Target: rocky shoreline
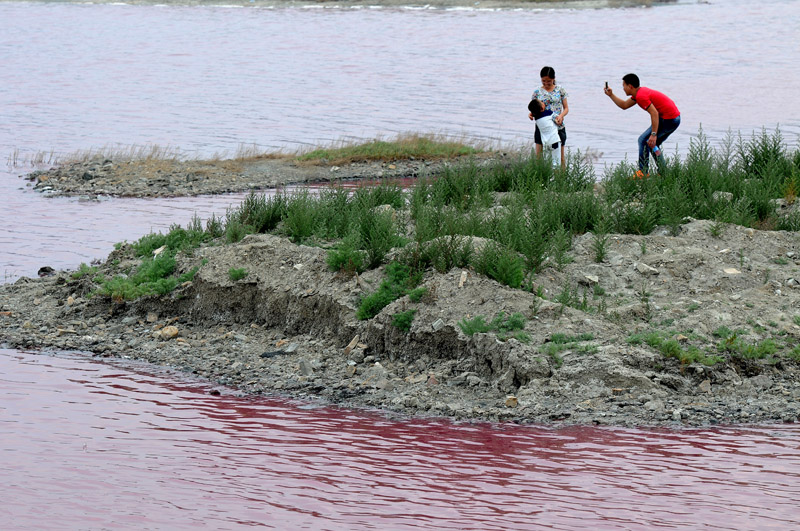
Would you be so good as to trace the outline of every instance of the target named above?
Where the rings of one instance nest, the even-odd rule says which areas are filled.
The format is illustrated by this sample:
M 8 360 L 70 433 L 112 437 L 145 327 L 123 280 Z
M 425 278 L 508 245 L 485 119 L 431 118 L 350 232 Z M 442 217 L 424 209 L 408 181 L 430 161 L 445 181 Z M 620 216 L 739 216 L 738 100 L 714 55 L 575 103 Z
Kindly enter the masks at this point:
M 684 363 L 634 339 L 648 333 L 667 333 L 684 347 L 693 346 L 714 353 L 721 343 L 720 326 L 735 331 L 734 337 L 753 346 L 769 340 L 790 347 L 800 344 L 800 243 L 795 233 L 748 229 L 732 225 L 712 230 L 710 221 L 687 220 L 676 233 L 663 227 L 646 236 L 610 235 L 607 260 L 594 262 L 591 235 L 576 236 L 570 252 L 574 260 L 562 268 L 545 268 L 534 279 L 544 297 L 502 285 L 469 269 L 425 273 L 422 285 L 428 295 L 417 302 L 404 295 L 367 321 L 355 318 L 360 297 L 375 291 L 384 275 L 383 267 L 349 278 L 328 270 L 325 249 L 294 244 L 281 235 L 253 234 L 234 244 L 203 247 L 181 261 L 182 272 L 202 259 L 198 274 L 167 296 L 148 296 L 129 303 L 91 295 L 97 286 L 90 276 L 61 272 L 0 286 L 0 343 L 18 349 L 74 350 L 135 359 L 175 368 L 250 393 L 320 399 L 345 406 L 374 407 L 403 414 L 553 424 L 603 424 L 627 426 L 668 426 L 797 421 L 800 416 L 800 361 L 785 355 L 727 357 L 719 364 Z M 490 318 L 501 313 L 524 315 L 528 343 L 492 332 L 467 335 L 459 324 L 478 315 Z M 69 183 L 129 182 L 113 175 L 83 179 L 83 166 L 36 175 L 37 187 L 65 193 L 86 194 L 89 188 L 70 187 Z M 423 161 L 348 167 L 354 175 L 377 178 L 379 172 L 427 171 Z M 583 310 L 556 300 L 565 285 L 583 291 Z M 122 248 L 98 265 L 100 273 L 120 268 L 127 258 Z M 410 309 L 417 311 L 408 332 L 393 325 L 393 316 Z M 116 195 L 147 194 L 134 187 L 108 185 L 101 192 Z M 185 186 L 169 190 L 173 195 L 211 189 Z M 231 268 L 244 268 L 249 274 L 241 280 L 230 279 Z M 331 174 L 331 168 L 315 167 L 307 175 Z M 296 182 L 297 175 L 273 176 L 275 181 Z M 215 183 L 221 193 L 232 187 L 231 182 Z M 254 184 L 238 178 L 235 187 Z
M 100 196 L 129 197 L 181 197 L 265 190 L 303 183 L 332 183 L 354 180 L 366 181 L 381 179 L 411 179 L 437 173 L 446 164 L 458 161 L 405 160 L 386 162 L 374 161 L 352 162 L 343 165 L 300 163 L 288 157 L 275 157 L 244 160 L 198 161 L 167 160 L 149 161 L 118 161 L 102 158 L 64 164 L 47 170 L 35 171 L 25 176 L 35 190 L 50 196 L 76 196 L 91 200 Z M 503 153 L 487 153 L 477 157 L 486 160 L 502 159 L 508 155 Z

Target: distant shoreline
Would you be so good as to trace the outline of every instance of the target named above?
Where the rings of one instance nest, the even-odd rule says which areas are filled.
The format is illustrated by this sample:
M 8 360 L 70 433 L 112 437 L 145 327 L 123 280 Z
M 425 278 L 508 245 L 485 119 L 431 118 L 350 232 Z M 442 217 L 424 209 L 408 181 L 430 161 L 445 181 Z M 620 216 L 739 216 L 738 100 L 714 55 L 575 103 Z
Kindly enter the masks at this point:
M 385 8 L 448 9 L 470 8 L 475 9 L 593 9 L 639 7 L 647 7 L 684 2 L 684 0 L 563 0 L 558 1 L 542 0 L 86 0 L 26 0 L 30 2 L 46 3 L 109 4 L 191 6 L 244 6 L 267 8 L 327 8 L 331 9 L 348 8 Z M 16 0 L 0 0 L 0 2 L 7 2 Z

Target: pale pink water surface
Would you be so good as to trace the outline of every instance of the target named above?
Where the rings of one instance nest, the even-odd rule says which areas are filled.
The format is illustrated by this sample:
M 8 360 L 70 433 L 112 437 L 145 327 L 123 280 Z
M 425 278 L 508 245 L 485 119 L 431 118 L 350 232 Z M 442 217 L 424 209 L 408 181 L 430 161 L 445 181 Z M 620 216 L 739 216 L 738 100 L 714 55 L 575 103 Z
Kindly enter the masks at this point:
M 529 145 L 533 133 L 526 106 L 542 65 L 551 64 L 569 94 L 568 147 L 601 154 L 595 168 L 636 156 L 636 138 L 649 123 L 644 111 L 617 109 L 601 91 L 605 80 L 616 88 L 627 71 L 637 71 L 645 84 L 668 92 L 682 110 L 682 125 L 665 147 L 667 153 L 684 152 L 701 127 L 717 147 L 729 130 L 749 135 L 755 130 L 780 128 L 789 143 L 796 145 L 800 131 L 800 45 L 800 2 L 789 0 L 754 2 L 750 0 L 684 1 L 653 8 L 564 10 L 318 9 L 281 9 L 0 2 L 0 153 L 11 162 L 29 160 L 40 152 L 57 156 L 98 148 L 153 144 L 178 149 L 190 157 L 235 152 L 238 146 L 254 144 L 264 149 L 290 149 L 348 138 L 369 138 L 409 131 L 442 133 L 514 146 Z M 19 175 L 32 169 L 22 165 L 0 173 L 3 230 L 0 234 L 0 282 L 35 273 L 40 266 L 76 267 L 83 261 L 105 257 L 116 241 L 137 239 L 148 230 L 163 230 L 173 223 L 187 224 L 194 212 L 203 217 L 224 211 L 236 198 L 80 203 L 75 200 L 49 200 L 31 192 Z M 647 38 L 640 43 L 623 37 L 647 27 Z
M 800 428 L 796 425 L 682 430 L 641 430 L 579 427 L 556 429 L 510 425 L 458 424 L 436 419 L 391 419 L 377 413 L 349 411 L 280 399 L 236 397 L 223 389 L 221 396 L 210 395 L 211 386 L 130 362 L 93 359 L 79 354 L 45 355 L 0 349 L 0 486 L 4 495 L 0 515 L 6 529 L 232 529 L 251 526 L 279 529 L 638 529 L 671 528 L 736 529 L 796 529 L 800 522 Z
M 649 9 L 495 11 L 378 9 L 269 9 L 0 2 L 0 151 L 12 164 L 0 173 L 0 283 L 35 275 L 38 267 L 72 268 L 108 254 L 114 243 L 223 212 L 242 195 L 165 200 L 53 199 L 36 194 L 19 175 L 33 168 L 12 163 L 52 150 L 58 155 L 100 147 L 152 144 L 177 147 L 189 155 L 209 155 L 252 143 L 266 149 L 288 149 L 345 138 L 365 138 L 407 131 L 438 132 L 515 145 L 530 143 L 532 130 L 524 109 L 542 66 L 551 63 L 570 93 L 569 146 L 603 153 L 596 168 L 631 157 L 647 116 L 639 110 L 619 111 L 601 94 L 602 83 L 636 70 L 647 84 L 670 93 L 683 112 L 683 124 L 666 149 L 683 153 L 701 125 L 716 146 L 730 129 L 744 133 L 779 126 L 791 144 L 800 132 L 800 1 L 691 1 Z M 457 425 L 441 420 L 389 419 L 377 413 L 324 408 L 301 402 L 210 395 L 211 386 L 143 365 L 66 353 L 53 356 L 0 349 L 0 526 L 4 529 L 233 529 L 252 526 L 281 529 L 651 529 L 655 528 L 794 529 L 800 527 L 800 427 L 793 425 L 673 431 L 588 428 L 551 429 L 508 425 Z M 626 36 L 643 34 L 639 44 Z

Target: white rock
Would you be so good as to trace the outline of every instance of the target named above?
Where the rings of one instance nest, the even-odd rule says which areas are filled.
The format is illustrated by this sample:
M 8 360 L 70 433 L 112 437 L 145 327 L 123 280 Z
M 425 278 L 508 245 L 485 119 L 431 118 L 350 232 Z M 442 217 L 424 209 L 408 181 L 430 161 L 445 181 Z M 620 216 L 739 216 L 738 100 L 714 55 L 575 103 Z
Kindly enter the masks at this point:
M 642 262 L 637 262 L 635 266 L 636 270 L 640 273 L 644 275 L 655 275 L 660 274 L 658 270 Z

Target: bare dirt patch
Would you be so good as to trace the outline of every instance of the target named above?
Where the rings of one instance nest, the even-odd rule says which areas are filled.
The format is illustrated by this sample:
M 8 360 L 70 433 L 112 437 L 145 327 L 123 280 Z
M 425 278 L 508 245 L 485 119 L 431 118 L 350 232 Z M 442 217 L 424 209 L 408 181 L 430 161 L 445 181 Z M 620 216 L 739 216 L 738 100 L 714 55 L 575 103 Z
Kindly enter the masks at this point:
M 292 184 L 328 182 L 357 179 L 410 178 L 437 173 L 445 163 L 458 161 L 423 160 L 375 161 L 355 162 L 340 166 L 328 164 L 300 163 L 290 157 L 276 157 L 242 160 L 196 161 L 163 160 L 119 161 L 100 159 L 66 164 L 47 170 L 34 172 L 24 177 L 34 183 L 34 189 L 46 194 L 71 196 L 166 197 L 205 195 L 268 189 Z M 505 157 L 503 153 L 472 156 L 478 160 Z

